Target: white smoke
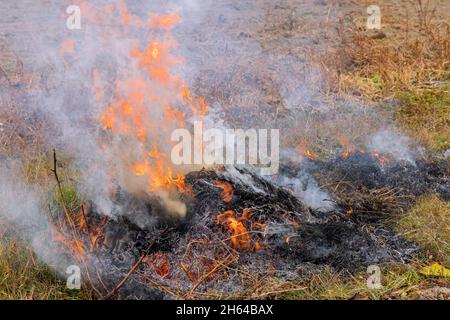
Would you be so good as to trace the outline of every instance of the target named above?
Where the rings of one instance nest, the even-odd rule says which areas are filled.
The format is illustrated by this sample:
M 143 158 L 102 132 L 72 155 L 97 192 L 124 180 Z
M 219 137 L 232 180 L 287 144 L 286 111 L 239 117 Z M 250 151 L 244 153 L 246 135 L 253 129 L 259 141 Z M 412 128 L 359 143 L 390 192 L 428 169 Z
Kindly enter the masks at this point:
M 27 31 L 17 32 L 11 26 L 9 42 L 28 72 L 35 74 L 42 80 L 30 96 L 24 109 L 33 111 L 45 120 L 48 127 L 46 135 L 49 146 L 72 158 L 80 174 L 77 187 L 81 197 L 92 200 L 99 210 L 105 214 L 122 213 L 112 197 L 112 190 L 119 187 L 134 191 L 143 191 L 125 168 L 138 156 L 139 142 L 132 139 L 126 140 L 116 137 L 107 137 L 99 124 L 99 116 L 109 101 L 98 104 L 92 92 L 95 83 L 91 80 L 94 66 L 99 69 L 105 84 L 105 96 L 112 98 L 115 82 L 124 69 L 130 74 L 140 74 L 137 64 L 130 63 L 129 53 L 134 44 L 129 34 L 118 38 L 107 30 L 121 27 L 111 24 L 112 18 L 107 10 L 93 23 L 85 19 L 91 12 L 81 12 L 82 30 L 70 30 L 66 28 L 66 7 L 83 1 L 24 0 L 18 1 L 0 1 L 0 11 L 6 20 Z M 324 116 L 328 114 L 317 87 L 321 87 L 323 80 L 320 70 L 306 68 L 303 59 L 288 52 L 291 48 L 279 48 L 279 52 L 268 53 L 283 40 L 279 35 L 273 35 L 273 41 L 262 43 L 268 31 L 261 21 L 274 19 L 258 1 L 250 2 L 183 0 L 127 1 L 128 8 L 132 14 L 144 16 L 151 12 L 176 11 L 182 18 L 182 23 L 172 32 L 179 45 L 177 52 L 186 57 L 186 63 L 176 69 L 190 85 L 199 76 L 214 74 L 206 78 L 219 88 L 217 95 L 225 98 L 212 106 L 215 110 L 205 122 L 205 127 L 236 128 L 226 120 L 216 119 L 229 117 L 233 121 L 265 128 L 278 128 L 290 123 L 287 135 L 300 130 L 316 130 L 307 117 L 298 122 L 278 122 L 278 113 L 274 118 L 272 104 L 281 104 L 291 111 L 298 111 L 303 104 L 320 106 Z M 41 234 L 48 232 L 42 189 L 22 183 L 16 167 L 2 165 L 0 172 L 1 179 L 0 212 L 1 217 L 25 230 L 34 231 L 24 233 L 43 257 L 46 251 Z M 279 184 L 288 188 L 304 203 L 314 209 L 325 211 L 333 209 L 330 197 L 309 174 L 303 172 L 294 177 L 280 176 Z M 398 160 L 414 161 L 407 138 L 388 131 L 380 131 L 368 141 L 370 151 L 389 154 Z M 259 190 L 250 175 L 243 174 L 231 167 L 224 174 Z M 133 36 L 148 43 L 155 36 L 152 30 L 133 29 Z M 75 41 L 74 55 L 61 54 L 61 44 L 67 37 Z M 342 128 L 355 123 L 355 108 L 349 107 Z M 301 21 L 294 17 L 290 31 L 294 37 L 300 34 Z M 180 203 L 166 195 L 161 195 L 175 212 Z M 99 5 L 115 4 L 119 1 L 98 0 L 87 2 Z M 268 77 L 280 92 L 274 92 L 263 83 Z M 305 1 L 296 14 L 310 8 L 312 1 Z M 259 29 L 253 32 L 247 30 L 251 24 L 257 24 Z M 157 120 L 161 115 L 161 108 L 155 108 L 154 116 Z M 223 27 L 231 22 L 235 25 L 228 31 Z M 326 5 L 320 8 L 324 13 L 322 19 L 326 17 Z M 174 93 L 162 90 L 161 94 L 168 96 Z M 304 35 L 306 45 L 311 41 L 308 35 Z M 106 148 L 101 142 L 110 139 Z M 219 105 L 225 100 L 231 105 Z
M 146 191 L 147 182 L 142 179 L 133 178 L 129 171 L 130 165 L 141 156 L 142 144 L 135 139 L 116 136 L 107 137 L 101 127 L 100 116 L 114 98 L 117 82 L 123 79 L 123 73 L 137 79 L 143 76 L 143 71 L 136 61 L 130 58 L 130 52 L 136 48 L 142 50 L 153 41 L 159 41 L 163 35 L 149 27 L 143 29 L 132 27 L 122 32 L 123 25 L 120 9 L 122 4 L 126 5 L 131 16 L 135 15 L 144 20 L 151 14 L 166 14 L 177 11 L 185 23 L 198 25 L 201 21 L 205 7 L 195 0 L 176 0 L 168 2 L 163 0 L 141 2 L 129 1 L 106 1 L 102 0 L 88 1 L 32 1 L 27 0 L 19 2 L 10 1 L 1 5 L 10 18 L 25 26 L 29 32 L 13 34 L 9 42 L 23 63 L 27 72 L 41 75 L 41 81 L 38 88 L 30 94 L 29 103 L 23 108 L 33 111 L 46 122 L 48 129 L 45 133 L 49 146 L 72 159 L 80 175 L 77 179 L 80 197 L 91 199 L 98 209 L 105 214 L 120 213 L 120 209 L 112 198 L 113 190 L 119 188 L 132 192 Z M 66 27 L 66 8 L 70 5 L 81 5 L 81 30 L 71 30 Z M 185 210 L 175 197 L 159 192 L 158 196 L 174 210 L 180 210 L 180 215 Z M 97 72 L 104 86 L 104 99 L 98 102 L 93 90 L 98 84 L 92 75 Z M 153 89 L 167 101 L 173 102 L 171 89 L 162 87 L 155 84 Z M 162 118 L 163 105 L 149 106 L 155 124 Z M 183 66 L 174 66 L 173 73 L 187 74 L 182 70 Z M 170 132 L 160 132 L 162 139 L 170 139 Z M 162 140 L 159 147 L 168 148 L 167 140 Z M 187 50 L 180 50 L 173 55 L 184 54 Z M 67 39 L 70 39 L 70 44 L 63 46 Z M 178 28 L 178 37 L 184 28 Z
M 30 243 L 35 253 L 44 261 L 53 268 L 61 273 L 65 271 L 67 266 L 71 264 L 67 259 L 63 259 L 61 255 L 57 243 L 53 242 L 49 221 L 49 213 L 45 204 L 48 203 L 47 192 L 42 186 L 26 184 L 23 180 L 21 169 L 21 164 L 16 160 L 5 159 L 0 162 L 0 181 L 2 181 L 0 188 L 0 219 L 3 225 L 8 226 L 10 234 Z
M 404 136 L 392 131 L 388 130 L 381 130 L 370 137 L 367 145 L 369 152 L 375 152 L 392 156 L 395 160 L 400 161 L 406 161 L 411 163 L 415 163 L 415 157 L 413 152 L 411 149 L 412 142 L 408 137 Z
M 283 175 L 279 177 L 277 182 L 278 184 L 291 190 L 296 197 L 300 200 L 307 206 L 315 210 L 323 212 L 327 212 L 333 210 L 334 206 L 331 198 L 329 194 L 325 190 L 321 189 L 316 180 L 309 174 L 305 172 L 299 172 L 297 176 L 293 177 L 290 177 Z

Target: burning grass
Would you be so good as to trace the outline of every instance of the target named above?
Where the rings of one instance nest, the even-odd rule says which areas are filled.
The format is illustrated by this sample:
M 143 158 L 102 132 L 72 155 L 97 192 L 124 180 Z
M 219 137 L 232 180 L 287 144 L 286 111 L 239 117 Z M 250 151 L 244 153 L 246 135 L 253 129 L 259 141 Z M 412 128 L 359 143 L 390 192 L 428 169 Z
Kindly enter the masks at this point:
M 65 253 L 92 265 L 83 271 L 89 278 L 85 285 L 92 288 L 97 298 L 160 298 L 164 297 L 193 299 L 202 298 L 303 298 L 349 298 L 353 297 L 384 298 L 397 290 L 403 291 L 424 277 L 412 281 L 408 275 L 398 275 L 382 294 L 364 290 L 362 280 L 355 281 L 360 267 L 374 262 L 391 261 L 410 261 L 415 255 L 415 246 L 396 236 L 385 222 L 397 219 L 409 206 L 411 196 L 429 190 L 440 191 L 445 197 L 445 164 L 420 164 L 397 163 L 391 159 L 381 163 L 378 156 L 347 147 L 333 159 L 308 159 L 299 166 L 284 166 L 281 175 L 297 175 L 297 171 L 307 167 L 334 199 L 336 207 L 332 212 L 324 213 L 305 207 L 291 192 L 246 170 L 205 170 L 188 174 L 185 182 L 191 186 L 191 192 L 183 199 L 189 204 L 186 221 L 170 220 L 160 214 L 158 203 L 150 199 L 143 201 L 130 195 L 119 195 L 116 200 L 128 204 L 127 214 L 116 221 L 103 216 L 87 203 L 82 206 L 71 183 L 71 175 L 64 174 L 65 166 L 57 165 L 61 176 L 66 177 L 60 190 L 54 188 L 53 221 L 56 231 L 54 240 L 60 243 Z M 330 267 L 335 276 L 319 274 L 308 283 L 308 266 L 321 269 Z M 82 249 L 72 239 L 73 233 L 62 209 L 63 201 L 75 226 L 75 233 Z M 143 227 L 140 221 L 152 221 Z M 113 266 L 106 271 L 103 264 Z
M 423 192 L 421 188 L 437 190 L 441 183 L 442 172 L 435 169 L 424 178 L 425 171 L 412 165 L 379 162 L 374 156 L 355 151 L 344 158 L 341 154 L 335 159 L 310 161 L 315 175 L 326 178 L 324 186 L 331 194 L 337 207 L 325 212 L 305 207 L 290 191 L 260 177 L 251 171 L 239 169 L 207 170 L 189 173 L 185 180 L 191 187 L 191 193 L 183 196 L 189 208 L 185 221 L 172 221 L 159 215 L 156 203 L 151 201 L 137 205 L 138 200 L 129 195 L 121 198 L 134 206 L 133 211 L 117 220 L 101 219 L 94 207 L 74 216 L 75 232 L 83 250 L 70 239 L 72 231 L 68 230 L 62 242 L 76 258 L 94 266 L 87 269 L 91 283 L 100 297 L 155 298 L 211 298 L 244 297 L 261 298 L 276 297 L 286 292 L 306 290 L 303 273 L 310 265 L 322 268 L 332 267 L 336 271 L 352 274 L 373 263 L 413 261 L 418 248 L 411 242 L 407 242 L 394 233 L 385 222 L 401 214 L 408 206 L 408 199 L 416 192 Z M 140 225 L 138 216 L 156 219 L 151 224 Z M 92 246 L 92 231 L 94 227 L 100 235 Z M 288 167 L 280 174 L 287 175 L 299 168 Z M 400 175 L 409 182 L 398 179 L 398 168 L 402 168 Z M 114 267 L 106 269 L 101 268 L 105 264 Z M 340 174 L 348 175 L 346 182 Z M 427 179 L 429 184 L 421 184 Z

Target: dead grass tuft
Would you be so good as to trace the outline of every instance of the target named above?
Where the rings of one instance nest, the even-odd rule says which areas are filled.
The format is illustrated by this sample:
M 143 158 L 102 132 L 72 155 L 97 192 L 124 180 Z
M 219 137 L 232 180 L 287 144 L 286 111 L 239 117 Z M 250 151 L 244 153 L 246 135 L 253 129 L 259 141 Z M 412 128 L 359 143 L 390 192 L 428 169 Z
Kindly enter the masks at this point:
M 450 73 L 450 43 L 449 39 L 450 27 L 447 23 L 429 29 L 424 38 L 418 38 L 414 40 L 406 40 L 402 43 L 395 44 L 384 40 L 373 39 L 363 32 L 358 30 L 348 31 L 353 35 L 348 39 L 343 40 L 345 44 L 337 54 L 343 54 L 344 58 L 339 59 L 341 62 L 336 71 L 337 86 L 340 92 L 361 96 L 373 101 L 380 99 L 387 96 L 391 96 L 400 91 L 415 91 L 422 87 L 427 87 L 448 81 Z
M 38 261 L 31 249 L 16 241 L 8 240 L 2 240 L 0 243 L 0 299 L 5 300 L 57 300 L 62 299 L 66 300 L 79 299 L 92 299 L 92 295 L 85 289 L 78 291 L 72 291 L 67 289 L 64 281 L 59 280 L 54 272 L 44 264 Z
M 415 241 L 424 248 L 427 258 L 436 259 L 450 265 L 450 203 L 442 200 L 434 195 L 422 197 L 398 223 L 397 230 L 407 239 Z

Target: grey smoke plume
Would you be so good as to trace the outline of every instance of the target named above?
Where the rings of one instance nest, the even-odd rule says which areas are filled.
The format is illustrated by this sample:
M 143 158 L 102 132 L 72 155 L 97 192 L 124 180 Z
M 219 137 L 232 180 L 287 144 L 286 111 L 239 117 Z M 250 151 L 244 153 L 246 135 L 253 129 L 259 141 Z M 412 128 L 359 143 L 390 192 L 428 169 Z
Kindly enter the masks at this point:
M 130 34 L 108 33 L 109 29 L 117 28 L 110 13 L 104 12 L 92 23 L 84 18 L 93 12 L 81 12 L 82 30 L 67 30 L 65 8 L 82 1 L 23 0 L 19 1 L 0 1 L 3 19 L 12 23 L 8 41 L 23 62 L 27 71 L 36 75 L 40 80 L 38 87 L 33 90 L 24 108 L 34 111 L 48 126 L 46 138 L 50 146 L 71 157 L 80 173 L 77 189 L 81 197 L 92 200 L 100 211 L 111 216 L 124 213 L 122 208 L 111 195 L 113 189 L 119 188 L 138 193 L 143 191 L 142 180 L 130 176 L 127 166 L 139 156 L 140 141 L 120 137 L 107 137 L 99 124 L 99 116 L 113 97 L 115 83 L 124 69 L 128 74 L 141 76 L 138 64 L 129 60 L 130 49 L 135 46 L 132 37 L 147 43 L 160 35 L 151 30 L 133 29 Z M 179 46 L 175 51 L 186 58 L 186 63 L 175 67 L 176 74 L 181 74 L 188 84 L 196 84 L 207 101 L 214 96 L 220 97 L 211 102 L 211 116 L 205 120 L 206 127 L 232 128 L 288 128 L 286 136 L 301 129 L 315 131 L 314 125 L 309 126 L 309 115 L 297 123 L 278 119 L 280 105 L 291 111 L 305 111 L 305 106 L 322 111 L 324 121 L 329 121 L 327 105 L 317 88 L 322 86 L 322 72 L 312 67 L 308 69 L 304 60 L 293 53 L 289 42 L 301 36 L 306 47 L 315 41 L 301 28 L 305 25 L 300 12 L 308 12 L 315 1 L 299 1 L 299 6 L 287 20 L 281 14 L 290 8 L 267 1 L 159 0 L 127 2 L 130 13 L 143 16 L 150 12 L 176 11 L 184 21 L 172 31 Z M 21 182 L 16 170 L 2 166 L 0 177 L 7 182 L 2 185 L 0 212 L 3 218 L 32 233 L 24 232 L 42 257 L 49 252 L 41 242 L 47 239 L 48 226 L 44 212 L 44 196 L 39 189 Z M 330 197 L 307 172 L 302 171 L 295 177 L 281 176 L 278 183 L 289 188 L 307 205 L 315 209 L 325 211 L 333 209 Z M 387 131 L 381 131 L 372 137 L 368 143 L 371 151 L 391 154 L 395 159 L 412 161 L 413 157 L 407 146 L 407 139 Z M 93 79 L 94 66 L 98 69 L 105 86 L 105 99 L 100 104 L 91 90 L 97 85 Z M 235 168 L 229 168 L 226 174 L 250 186 L 254 185 L 249 176 L 238 173 Z M 175 211 L 183 211 L 182 204 L 170 194 L 158 194 Z M 74 55 L 62 52 L 61 44 L 68 36 L 75 41 Z M 342 127 L 354 122 L 355 108 L 349 106 Z M 88 2 L 99 5 L 115 4 L 119 1 L 98 0 Z M 156 107 L 153 114 L 154 120 L 161 117 L 161 106 Z M 326 15 L 327 5 L 321 5 L 318 10 L 323 19 Z M 161 96 L 169 97 L 174 93 L 159 87 Z M 289 34 L 285 42 L 279 32 Z M 136 223 L 142 227 L 148 222 L 140 220 Z M 48 255 L 45 261 L 52 261 L 52 256 Z
M 133 49 L 145 50 L 146 46 L 153 41 L 160 41 L 164 34 L 151 28 L 138 28 L 132 27 L 122 32 L 123 25 L 116 22 L 122 19 L 122 4 L 126 3 L 130 14 L 146 19 L 148 14 L 165 14 L 176 12 L 188 23 L 200 24 L 205 7 L 194 0 L 177 0 L 168 2 L 161 0 L 141 2 L 129 1 L 65 1 L 56 3 L 55 1 L 26 1 L 2 3 L 8 18 L 24 26 L 27 32 L 12 34 L 9 42 L 25 65 L 27 72 L 41 75 L 40 87 L 30 93 L 29 104 L 24 107 L 32 110 L 47 123 L 46 139 L 51 147 L 72 158 L 80 174 L 77 185 L 80 196 L 91 199 L 100 211 L 108 215 L 121 214 L 121 208 L 112 197 L 112 190 L 119 188 L 132 193 L 141 194 L 146 192 L 147 182 L 142 179 L 131 177 L 129 170 L 130 164 L 141 158 L 142 143 L 134 138 L 117 136 L 107 137 L 101 127 L 100 116 L 115 97 L 117 81 L 126 81 L 127 77 L 139 79 L 144 76 L 144 72 L 135 59 L 130 59 L 130 54 Z M 81 5 L 81 30 L 71 30 L 66 27 L 66 8 L 70 5 Z M 185 210 L 184 205 L 177 200 L 176 196 L 163 192 L 158 192 L 158 196 L 174 211 L 182 215 Z M 149 81 L 148 85 L 168 103 L 176 103 L 170 88 L 165 88 Z M 162 116 L 164 105 L 147 105 L 151 110 L 151 118 L 156 124 Z M 104 99 L 98 99 L 92 90 L 99 86 L 94 76 L 95 71 L 101 80 L 104 92 Z M 161 133 L 159 146 L 166 147 L 172 127 Z M 174 66 L 174 72 L 184 74 L 181 66 Z M 186 54 L 183 49 L 173 55 Z M 141 90 L 147 93 L 150 88 L 146 87 Z M 65 46 L 66 39 L 71 39 Z M 133 94 L 131 87 L 128 93 Z
M 391 131 L 389 130 L 381 130 L 370 137 L 368 144 L 368 150 L 371 151 L 389 155 L 393 157 L 396 161 L 407 161 L 413 163 L 415 162 L 415 156 L 411 148 L 412 141 L 407 137 Z
M 313 209 L 318 211 L 325 212 L 333 210 L 334 206 L 332 200 L 330 196 L 325 190 L 321 189 L 316 180 L 310 175 L 306 172 L 300 171 L 295 177 L 281 176 L 279 177 L 277 182 L 278 184 L 291 190 L 296 197 L 300 200 L 307 206 Z
M 20 168 L 21 164 L 17 160 L 3 159 L 0 164 L 0 181 L 2 181 L 0 187 L 0 217 L 2 224 L 7 224 L 10 228 L 10 234 L 30 243 L 37 256 L 61 274 L 65 272 L 66 268 L 71 264 L 68 257 L 62 257 L 57 244 L 53 241 L 46 206 L 48 193 L 42 186 L 25 184 L 22 177 Z
M 46 225 L 46 219 L 43 208 L 44 196 L 42 189 L 35 186 L 26 185 L 22 180 L 20 169 L 20 162 L 9 160 L 3 160 L 0 164 L 0 179 L 2 182 L 0 188 L 0 214 L 2 219 L 17 226 L 20 234 L 25 237 L 31 236 L 28 232 L 20 232 L 20 231 L 35 230 L 42 232 Z M 14 201 L 16 199 L 19 201 Z

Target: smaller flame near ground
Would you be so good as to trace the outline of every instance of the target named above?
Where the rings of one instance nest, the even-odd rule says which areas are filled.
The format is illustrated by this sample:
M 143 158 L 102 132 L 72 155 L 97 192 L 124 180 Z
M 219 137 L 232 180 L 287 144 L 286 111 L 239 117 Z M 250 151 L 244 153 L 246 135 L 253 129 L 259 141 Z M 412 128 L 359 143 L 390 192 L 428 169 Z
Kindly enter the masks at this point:
M 389 160 L 387 156 L 381 155 L 379 153 L 375 152 L 370 152 L 369 155 L 373 158 L 377 159 L 381 164 L 383 164 Z
M 318 159 L 318 157 L 310 150 L 305 150 L 303 154 L 309 159 L 313 161 L 319 160 Z
M 361 149 L 358 150 L 358 148 L 352 144 L 350 143 L 348 139 L 341 139 L 340 142 L 341 145 L 344 149 L 344 151 L 342 151 L 341 156 L 343 159 L 347 159 L 349 156 L 357 151 L 360 151 L 361 153 L 365 153 L 365 150 Z
M 225 182 L 217 181 L 216 180 L 215 186 L 216 186 L 222 189 L 222 190 L 220 193 L 221 197 L 222 197 L 224 202 L 227 203 L 231 202 L 234 194 L 234 190 L 230 183 Z
M 84 205 L 82 205 L 78 213 L 74 215 L 73 223 L 71 224 L 65 221 L 57 221 L 58 228 L 55 224 L 50 223 L 51 232 L 53 236 L 53 240 L 62 244 L 71 254 L 76 260 L 81 261 L 88 259 L 90 253 L 95 253 L 102 242 L 104 238 L 104 227 L 108 219 L 106 216 L 101 220 L 94 224 L 88 224 L 85 212 Z
M 364 148 L 358 147 L 353 144 L 347 139 L 344 138 L 339 140 L 340 145 L 343 147 L 343 151 L 340 153 L 340 157 L 345 160 L 349 158 L 353 154 L 358 152 L 361 154 L 365 154 L 368 152 Z M 296 148 L 301 156 L 302 158 L 298 161 L 302 161 L 305 157 L 311 161 L 318 161 L 320 157 L 310 149 L 306 148 L 306 143 L 301 143 Z M 381 165 L 390 159 L 386 155 L 382 155 L 375 151 L 368 153 L 370 157 L 376 159 Z
M 350 143 L 348 139 L 341 139 L 340 142 L 341 145 L 344 149 L 341 154 L 341 158 L 345 159 L 349 159 L 350 155 L 354 154 L 358 152 L 361 154 L 365 154 L 368 152 L 363 148 L 359 148 L 354 145 Z M 374 151 L 367 154 L 371 157 L 375 159 L 381 164 L 383 164 L 389 160 L 389 159 L 386 155 L 381 155 L 377 152 Z
M 224 213 L 220 214 L 216 218 L 216 224 L 224 225 L 231 233 L 231 239 L 232 247 L 237 250 L 242 252 L 246 251 L 251 252 L 257 251 L 261 249 L 261 246 L 258 240 L 251 236 L 255 233 L 255 230 L 261 230 L 265 228 L 265 225 L 260 223 L 253 223 L 250 219 L 253 213 L 252 209 L 244 208 L 241 215 L 232 210 L 225 211 Z M 260 231 L 256 232 L 260 234 Z
M 298 152 L 304 157 L 305 157 L 312 161 L 316 161 L 319 159 L 318 157 L 312 150 L 305 147 L 305 144 L 299 144 L 297 147 Z

